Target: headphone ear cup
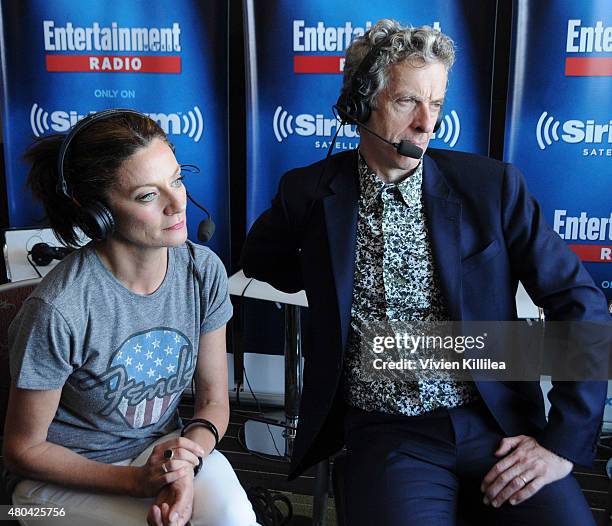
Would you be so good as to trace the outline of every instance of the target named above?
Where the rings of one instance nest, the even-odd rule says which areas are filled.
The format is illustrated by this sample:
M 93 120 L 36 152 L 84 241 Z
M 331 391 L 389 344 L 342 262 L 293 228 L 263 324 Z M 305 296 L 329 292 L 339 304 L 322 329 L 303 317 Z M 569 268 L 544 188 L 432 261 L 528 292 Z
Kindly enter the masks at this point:
M 50 264 L 53 259 L 52 255 L 48 254 L 50 253 L 49 246 L 45 243 L 36 243 L 29 252 L 35 265 L 38 266 L 46 266 Z
M 342 93 L 338 98 L 336 104 L 340 111 L 340 115 L 343 121 L 349 124 L 356 124 L 354 119 L 355 115 L 355 110 L 354 103 L 350 94 L 346 94 Z
M 343 111 L 342 118 L 349 124 L 356 125 L 367 122 L 370 119 L 371 111 L 369 104 L 362 98 L 357 97 L 352 93 L 350 94 L 341 94 L 335 105 Z
M 350 124 L 357 125 L 361 123 L 365 123 L 369 120 L 371 113 L 371 109 L 369 104 L 362 94 L 363 92 L 367 92 L 366 80 L 357 72 L 352 81 L 351 86 L 349 91 L 340 95 L 336 104 L 341 109 L 351 117 L 350 119 L 344 116 L 345 120 Z
M 371 113 L 371 109 L 369 104 L 363 94 L 370 91 L 371 84 L 363 74 L 358 71 L 355 75 L 352 85 L 351 96 L 353 102 L 355 119 L 361 123 L 365 123 L 369 120 Z
M 441 125 L 443 119 L 443 115 L 441 111 L 434 126 L 433 133 L 437 133 Z
M 369 119 L 371 115 L 371 108 L 368 102 L 364 98 L 360 98 L 357 103 L 358 107 L 357 113 L 359 116 L 359 121 L 365 124 Z
M 115 229 L 115 223 L 111 212 L 106 206 L 99 202 L 94 201 L 81 208 L 79 225 L 85 234 L 91 239 L 97 241 L 101 241 L 107 238 Z

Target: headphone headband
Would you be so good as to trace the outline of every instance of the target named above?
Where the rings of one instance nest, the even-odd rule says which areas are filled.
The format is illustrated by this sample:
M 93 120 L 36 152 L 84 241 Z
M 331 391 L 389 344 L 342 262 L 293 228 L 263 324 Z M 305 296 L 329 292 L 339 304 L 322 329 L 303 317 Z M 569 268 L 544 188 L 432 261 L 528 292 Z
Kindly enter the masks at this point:
M 341 112 L 343 121 L 349 124 L 359 125 L 368 121 L 370 117 L 372 109 L 369 101 L 364 97 L 363 92 L 369 90 L 371 83 L 369 79 L 369 70 L 380 55 L 382 49 L 390 44 L 394 36 L 402 30 L 397 30 L 386 35 L 371 47 L 365 56 L 361 61 L 357 69 L 351 78 L 348 92 L 340 95 L 337 101 L 336 106 L 342 110 Z M 437 133 L 442 121 L 442 112 L 439 113 L 433 132 Z
M 71 199 L 73 198 L 69 191 L 68 185 L 64 175 L 64 165 L 67 152 L 72 141 L 79 133 L 92 125 L 103 120 L 122 114 L 129 114 L 143 116 L 145 115 L 133 109 L 118 109 L 108 109 L 97 112 L 88 115 L 76 123 L 68 133 L 63 141 L 58 154 L 57 167 L 57 173 L 58 177 L 57 186 L 57 192 L 62 194 Z
M 357 70 L 353 76 L 353 80 L 357 76 L 363 76 L 367 75 L 370 69 L 380 54 L 381 50 L 388 44 L 390 43 L 393 37 L 398 31 L 388 34 L 372 46 L 367 53 L 358 66 Z
M 69 147 L 76 136 L 87 128 L 96 123 L 112 117 L 126 114 L 147 117 L 143 114 L 133 109 L 107 109 L 87 116 L 77 122 L 63 140 L 58 154 L 57 165 L 57 180 L 56 191 L 69 199 L 78 207 L 78 218 L 76 223 L 87 236 L 94 240 L 103 240 L 115 230 L 115 222 L 111 211 L 103 202 L 96 200 L 82 204 L 75 199 L 69 187 L 64 174 L 64 164 Z

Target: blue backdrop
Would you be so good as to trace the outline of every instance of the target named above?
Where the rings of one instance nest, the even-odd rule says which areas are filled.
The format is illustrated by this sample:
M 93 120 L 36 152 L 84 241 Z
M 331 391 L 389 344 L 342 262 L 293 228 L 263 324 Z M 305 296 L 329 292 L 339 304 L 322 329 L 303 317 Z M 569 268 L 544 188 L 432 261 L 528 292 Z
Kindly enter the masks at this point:
M 22 0 L 18 2 L 4 0 L 1 5 L 1 24 L 3 107 L 3 128 L 10 226 L 15 227 L 35 225 L 44 214 L 23 187 L 27 168 L 20 157 L 35 136 L 65 131 L 80 118 L 90 112 L 113 107 L 133 108 L 148 114 L 162 125 L 175 145 L 179 162 L 199 165 L 201 174 L 186 176 L 185 184 L 192 195 L 207 206 L 215 218 L 218 230 L 209 245 L 229 264 L 229 223 L 227 121 L 227 2 L 220 0 L 175 0 L 170 3 L 159 0 L 110 2 L 103 0 Z M 198 224 L 204 214 L 190 204 L 188 211 L 188 225 L 191 238 L 195 239 Z
M 495 1 L 470 0 L 414 2 L 388 0 L 383 6 L 367 0 L 294 2 L 287 0 L 248 0 L 246 5 L 248 85 L 247 114 L 247 228 L 268 207 L 283 173 L 292 168 L 309 164 L 324 157 L 337 125 L 330 107 L 337 101 L 342 81 L 342 58 L 352 37 L 368 28 L 382 18 L 394 18 L 404 24 L 437 26 L 456 41 L 458 50 L 456 63 L 450 75 L 443 125 L 430 146 L 451 148 L 487 154 L 488 148 L 495 11 Z M 335 148 L 336 152 L 355 148 L 358 142 L 354 128 L 347 126 L 340 133 Z
M 520 0 L 514 3 L 510 89 L 508 100 L 505 157 L 524 172 L 531 190 L 541 204 L 547 221 L 582 259 L 586 267 L 608 298 L 612 298 L 612 84 L 612 12 L 609 1 L 554 0 L 548 2 Z

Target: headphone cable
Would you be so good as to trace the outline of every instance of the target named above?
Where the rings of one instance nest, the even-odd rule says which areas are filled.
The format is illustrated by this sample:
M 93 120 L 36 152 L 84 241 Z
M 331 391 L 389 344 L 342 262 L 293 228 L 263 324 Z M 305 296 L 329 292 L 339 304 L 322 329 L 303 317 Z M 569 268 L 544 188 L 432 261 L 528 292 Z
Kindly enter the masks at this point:
M 26 259 L 32 267 L 34 271 L 35 271 L 39 278 L 42 278 L 42 274 L 38 271 L 37 267 L 33 262 L 31 259 L 31 254 L 32 253 L 28 252 Z
M 261 405 L 252 388 L 248 377 L 246 367 L 243 359 L 243 373 L 250 393 L 256 404 L 258 415 L 263 418 L 266 418 L 261 406 Z M 286 462 L 284 459 L 285 455 L 281 454 L 275 440 L 273 433 L 271 431 L 269 422 L 263 422 L 266 426 L 276 452 L 280 459 L 277 461 Z M 250 278 L 248 282 L 245 286 L 241 294 L 240 293 L 241 302 L 244 302 L 246 292 L 248 288 L 253 282 L 255 278 Z M 262 458 L 264 457 L 248 449 L 247 444 L 241 444 L 248 452 Z M 239 404 L 239 396 L 237 390 L 237 398 Z M 277 459 L 269 459 L 273 461 Z M 237 413 L 237 410 L 233 411 Z
M 340 123 L 337 127 L 336 131 L 328 149 L 328 151 L 324 161 L 323 167 L 317 181 L 314 191 L 312 200 L 305 218 L 304 225 L 304 231 L 311 220 L 314 207 L 316 202 L 318 201 L 317 196 L 320 186 L 328 167 L 330 160 L 331 155 L 333 150 L 340 130 L 343 124 L 343 121 L 340 121 Z

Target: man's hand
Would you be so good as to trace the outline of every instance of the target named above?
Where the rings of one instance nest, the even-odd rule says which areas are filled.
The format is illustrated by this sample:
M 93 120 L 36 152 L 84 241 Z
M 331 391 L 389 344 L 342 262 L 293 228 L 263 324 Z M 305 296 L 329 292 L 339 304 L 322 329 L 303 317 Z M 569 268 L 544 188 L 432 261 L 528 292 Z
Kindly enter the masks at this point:
M 185 476 L 172 483 L 165 486 L 160 490 L 154 503 L 151 507 L 147 516 L 147 522 L 149 526 L 183 526 L 187 524 L 191 517 L 193 509 L 194 483 L 193 476 Z
M 484 478 L 480 489 L 485 495 L 483 500 L 486 505 L 490 504 L 497 508 L 508 500 L 513 505 L 521 503 L 535 494 L 544 486 L 552 482 L 562 479 L 570 473 L 573 467 L 572 463 L 541 446 L 533 437 L 520 435 L 503 439 L 495 455 L 503 458 L 494 465 Z

